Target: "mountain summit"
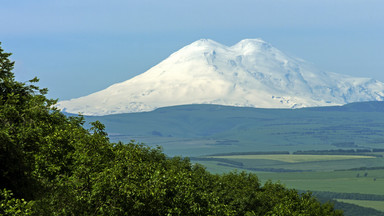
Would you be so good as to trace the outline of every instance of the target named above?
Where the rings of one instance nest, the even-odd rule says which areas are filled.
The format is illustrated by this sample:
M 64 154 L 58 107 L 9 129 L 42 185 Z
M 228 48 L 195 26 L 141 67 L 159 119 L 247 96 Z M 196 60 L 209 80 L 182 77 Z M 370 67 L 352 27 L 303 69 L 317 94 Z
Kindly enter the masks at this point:
M 184 47 L 144 73 L 126 81 L 115 84 L 101 91 L 79 98 L 58 102 L 57 107 L 68 113 L 81 113 L 85 115 L 98 115 L 150 111 L 160 107 L 188 104 L 212 104 L 266 108 L 293 108 L 334 105 L 340 105 L 352 102 L 369 101 L 384 101 L 384 83 L 368 78 L 357 78 L 339 74 L 321 71 L 308 62 L 288 55 L 275 48 L 268 43 L 260 39 L 245 39 L 234 45 L 229 47 L 208 39 L 202 39 Z

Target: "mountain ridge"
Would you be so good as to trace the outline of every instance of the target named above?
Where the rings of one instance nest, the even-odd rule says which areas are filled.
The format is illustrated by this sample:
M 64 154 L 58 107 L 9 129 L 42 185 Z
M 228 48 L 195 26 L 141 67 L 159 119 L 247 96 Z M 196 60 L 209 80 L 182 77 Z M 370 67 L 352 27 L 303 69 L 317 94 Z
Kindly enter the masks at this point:
M 60 101 L 57 106 L 65 112 L 74 113 L 81 113 L 85 115 L 104 115 L 116 113 L 125 113 L 149 111 L 161 107 L 189 104 L 212 104 L 247 107 L 274 108 L 295 108 L 316 106 L 337 105 L 361 101 L 384 100 L 384 83 L 368 78 L 357 78 L 318 70 L 311 64 L 303 60 L 287 55 L 261 39 L 245 39 L 232 46 L 226 46 L 209 39 L 201 39 L 190 44 L 177 51 L 164 60 L 147 71 L 123 82 L 115 84 L 101 91 L 79 98 L 66 101 Z

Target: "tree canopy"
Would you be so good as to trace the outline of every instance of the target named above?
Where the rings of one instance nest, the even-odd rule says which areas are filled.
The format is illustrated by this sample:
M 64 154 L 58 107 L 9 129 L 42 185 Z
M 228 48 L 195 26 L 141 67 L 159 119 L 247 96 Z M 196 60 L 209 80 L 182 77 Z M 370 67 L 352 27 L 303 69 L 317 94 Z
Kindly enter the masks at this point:
M 286 188 L 280 184 L 269 182 L 262 185 L 255 174 L 241 172 L 235 172 L 219 175 L 209 173 L 200 164 L 192 164 L 188 158 L 169 158 L 158 148 L 153 148 L 133 142 L 127 144 L 110 142 L 102 124 L 97 121 L 92 123 L 92 128 L 88 130 L 83 127 L 84 121 L 83 116 L 67 117 L 53 106 L 58 101 L 46 98 L 47 89 L 42 89 L 35 85 L 37 77 L 25 83 L 16 81 L 13 72 L 14 63 L 9 58 L 11 54 L 6 52 L 0 47 L 0 215 L 343 215 L 340 211 L 334 209 L 331 203 L 322 204 L 308 193 L 300 194 L 295 190 Z

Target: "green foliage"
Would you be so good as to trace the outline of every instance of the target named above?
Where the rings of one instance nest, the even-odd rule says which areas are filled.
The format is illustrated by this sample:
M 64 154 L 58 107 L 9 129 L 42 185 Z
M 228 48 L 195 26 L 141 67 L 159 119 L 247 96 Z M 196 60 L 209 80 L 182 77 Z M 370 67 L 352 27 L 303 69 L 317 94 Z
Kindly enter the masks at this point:
M 110 142 L 102 124 L 97 121 L 92 123 L 92 127 L 88 130 L 83 127 L 84 121 L 83 117 L 67 117 L 51 106 L 57 101 L 47 99 L 45 95 L 47 91 L 31 84 L 16 82 L 11 71 L 14 64 L 7 58 L 11 55 L 0 50 L 0 89 L 0 165 L 0 214 L 11 215 L 216 215 L 342 215 L 329 204 L 322 205 L 309 194 L 299 195 L 295 190 L 289 190 L 278 184 L 268 183 L 261 187 L 257 177 L 253 174 L 235 172 L 222 175 L 213 175 L 197 164 L 193 164 L 186 158 L 167 158 L 160 148 L 152 148 L 132 142 L 128 144 Z M 30 83 L 38 82 L 34 78 Z
M 33 201 L 28 202 L 23 199 L 17 199 L 13 197 L 13 193 L 9 190 L 5 189 L 1 190 L 0 191 L 0 215 L 32 215 L 33 213 L 32 207 L 33 205 Z
M 289 215 L 297 215 L 295 216 L 304 215 L 311 215 L 315 216 L 330 215 L 328 216 L 337 215 L 342 215 L 342 211 L 338 210 L 334 211 L 332 203 L 320 204 L 310 193 L 306 193 L 299 195 L 297 191 L 292 189 L 286 189 L 278 184 L 272 184 L 271 182 L 267 182 L 265 185 L 266 194 L 273 194 L 274 196 L 264 198 L 270 206 L 270 210 L 264 215 L 282 215 L 280 216 Z
M 47 91 L 33 85 L 29 85 L 15 81 L 12 71 L 14 63 L 8 59 L 10 53 L 4 53 L 0 47 L 0 145 L 1 154 L 0 157 L 0 184 L 5 187 L 11 189 L 16 195 L 28 198 L 32 198 L 32 188 L 38 187 L 37 182 L 31 175 L 34 170 L 35 160 L 35 154 L 40 146 L 38 144 L 43 133 L 50 133 L 50 131 L 44 131 L 49 125 L 45 122 L 41 125 L 38 119 L 43 119 L 50 115 L 54 110 L 49 108 L 55 101 L 46 99 L 43 94 Z M 36 78 L 29 83 L 38 82 Z

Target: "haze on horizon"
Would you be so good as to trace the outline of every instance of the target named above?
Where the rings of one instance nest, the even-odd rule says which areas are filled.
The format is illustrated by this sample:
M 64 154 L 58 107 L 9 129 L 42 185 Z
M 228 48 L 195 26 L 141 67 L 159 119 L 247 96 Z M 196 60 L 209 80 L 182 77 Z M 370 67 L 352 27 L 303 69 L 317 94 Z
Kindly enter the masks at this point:
M 49 97 L 65 100 L 82 96 L 101 90 L 115 83 L 124 81 L 144 72 L 182 47 L 200 38 L 209 38 L 229 46 L 245 38 L 261 38 L 291 55 L 303 58 L 324 70 L 353 76 L 373 78 L 384 82 L 384 60 L 384 30 L 381 25 L 384 21 L 384 2 L 379 0 L 306 1 L 302 0 L 286 1 L 255 0 L 223 1 L 214 0 L 178 1 L 174 0 L 164 1 L 145 0 L 141 1 L 75 1 L 21 0 L 19 1 L 2 1 L 0 8 L 0 20 L 5 20 L 0 31 L 0 40 L 5 51 L 14 53 L 11 59 L 16 61 L 15 73 L 18 80 L 25 81 L 37 76 L 41 80 L 40 86 L 49 88 Z

